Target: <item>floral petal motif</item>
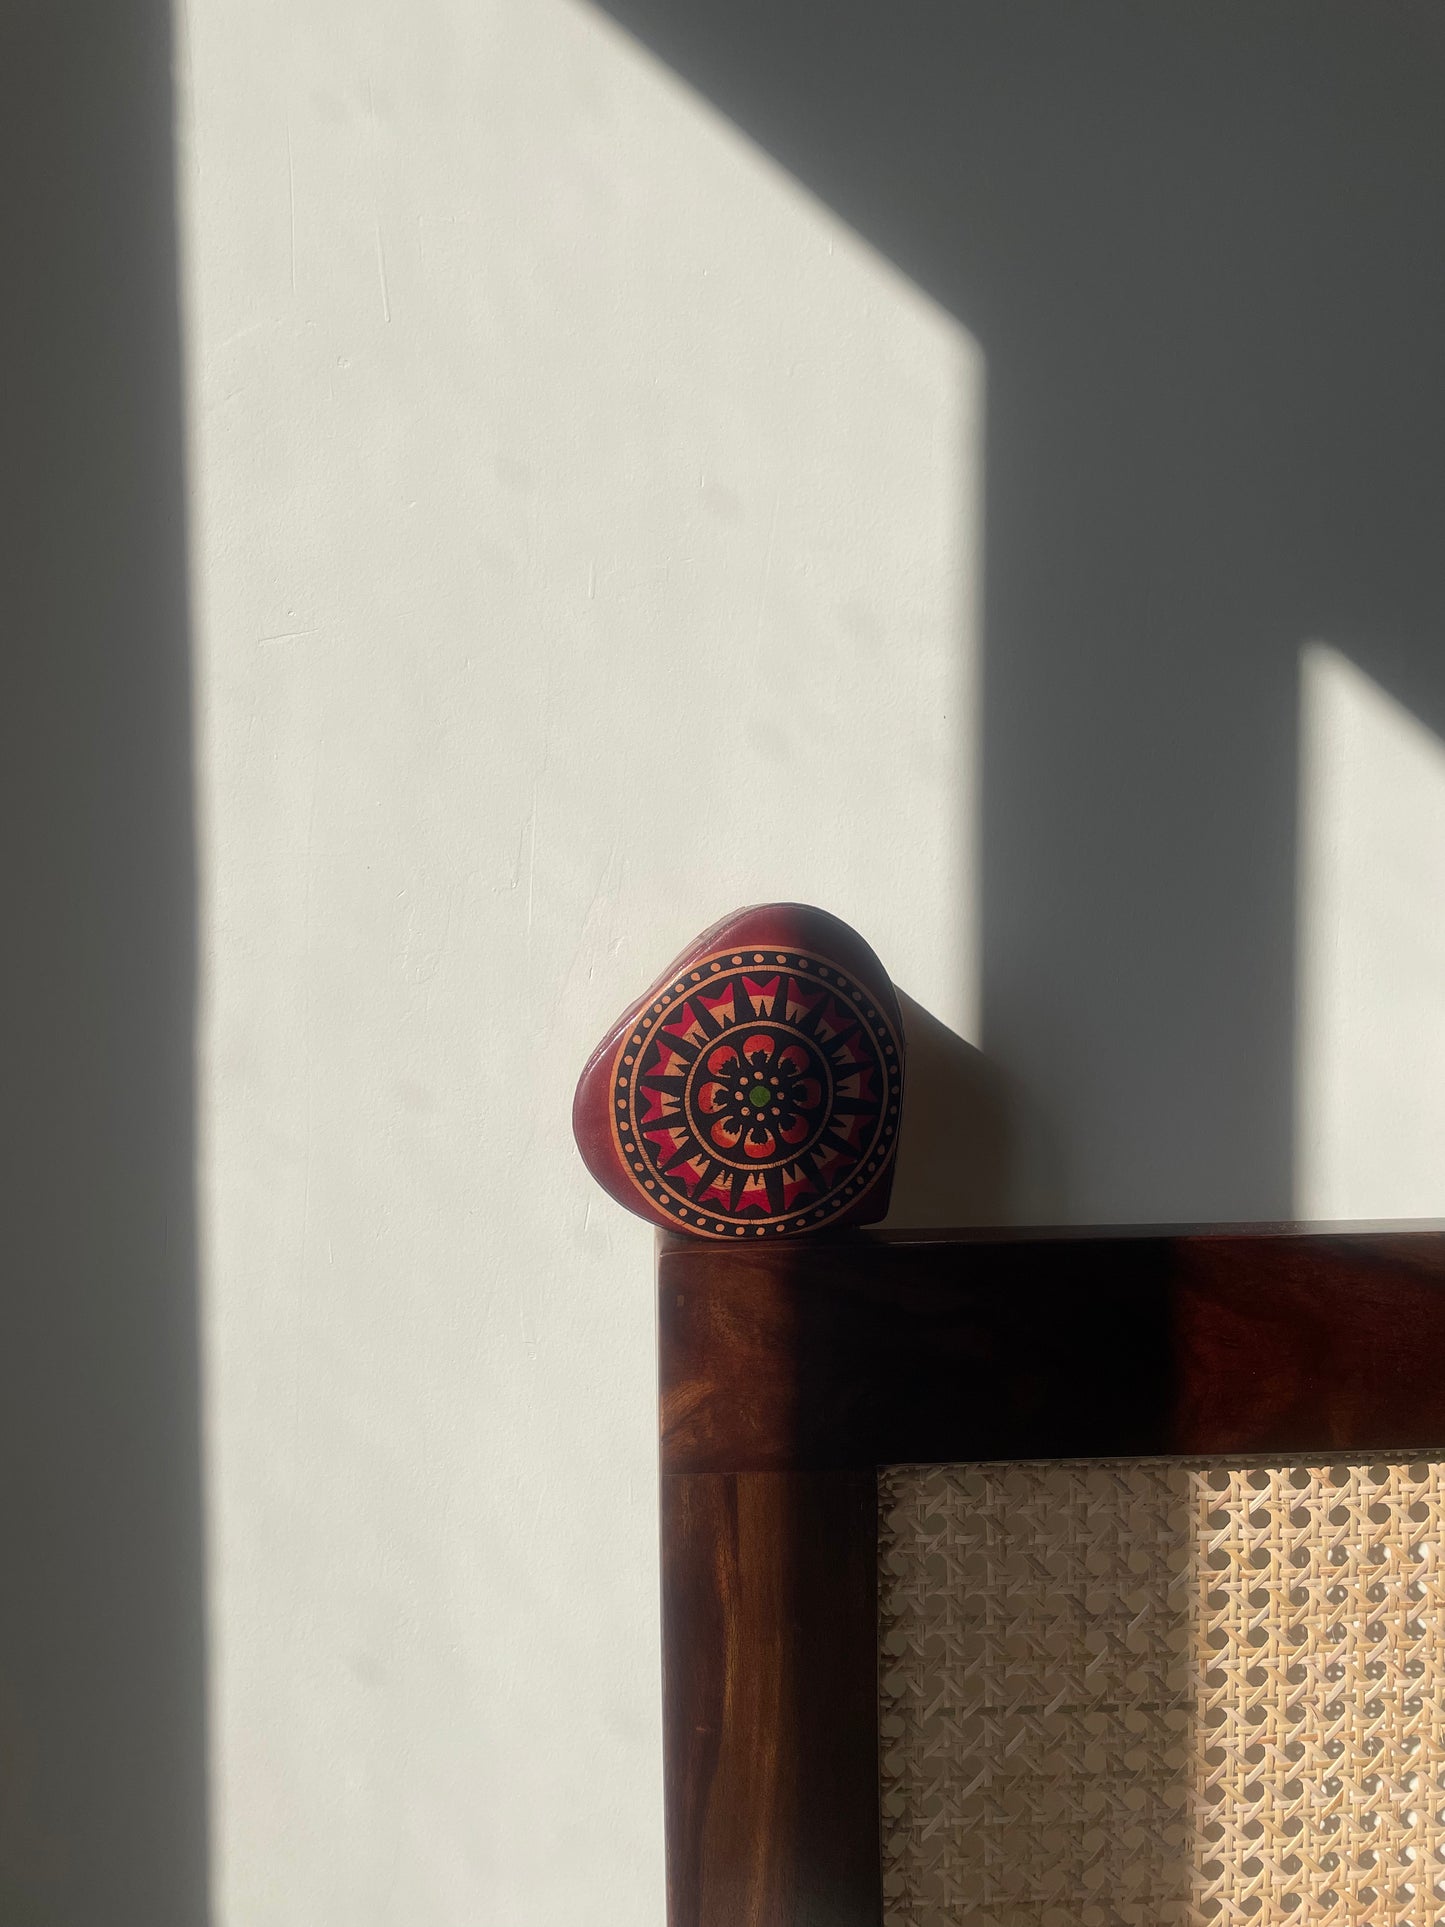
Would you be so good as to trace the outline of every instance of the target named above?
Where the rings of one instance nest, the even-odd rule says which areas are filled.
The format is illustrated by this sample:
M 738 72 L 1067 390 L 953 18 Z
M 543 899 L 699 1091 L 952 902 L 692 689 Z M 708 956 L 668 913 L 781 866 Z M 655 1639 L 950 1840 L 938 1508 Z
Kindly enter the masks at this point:
M 621 1019 L 587 1063 L 574 1101 L 574 1128 L 586 1166 L 612 1195 L 650 1220 L 707 1237 L 794 1235 L 838 1222 L 867 1222 L 886 1201 L 901 1102 L 902 1048 L 895 997 L 884 970 L 856 932 L 807 905 L 757 905 L 709 929 Z

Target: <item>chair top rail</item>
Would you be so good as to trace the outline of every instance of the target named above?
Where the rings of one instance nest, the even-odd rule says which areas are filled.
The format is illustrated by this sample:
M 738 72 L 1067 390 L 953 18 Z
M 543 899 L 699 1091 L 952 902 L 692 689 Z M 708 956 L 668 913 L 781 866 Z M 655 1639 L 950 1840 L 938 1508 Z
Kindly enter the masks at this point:
M 664 1472 L 813 1470 L 897 1463 L 1168 1454 L 1411 1452 L 1445 1448 L 1445 1225 L 1418 1223 L 869 1232 L 783 1243 L 712 1245 L 670 1237 L 659 1242 L 658 1285 L 662 1466 Z

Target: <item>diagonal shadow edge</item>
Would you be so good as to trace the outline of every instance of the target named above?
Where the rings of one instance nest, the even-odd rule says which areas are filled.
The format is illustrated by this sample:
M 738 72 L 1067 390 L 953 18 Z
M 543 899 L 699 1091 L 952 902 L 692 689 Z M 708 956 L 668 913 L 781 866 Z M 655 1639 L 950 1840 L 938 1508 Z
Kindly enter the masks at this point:
M 1306 634 L 1332 634 L 1427 720 L 1445 717 L 1445 654 L 1436 647 L 1442 571 L 1433 537 L 1445 496 L 1427 447 L 1445 423 L 1445 389 L 1430 345 L 1445 322 L 1445 296 L 1425 242 L 1445 214 L 1445 164 L 1430 105 L 1445 46 L 1431 22 L 1402 13 L 1383 28 L 1340 6 L 1152 10 L 1115 3 L 1076 17 L 1042 5 L 868 8 L 616 0 L 605 10 L 969 328 L 989 362 L 982 738 L 983 1043 L 1016 1087 L 1017 1217 L 1085 1221 L 1284 1217 L 1294 1206 L 1297 648 Z

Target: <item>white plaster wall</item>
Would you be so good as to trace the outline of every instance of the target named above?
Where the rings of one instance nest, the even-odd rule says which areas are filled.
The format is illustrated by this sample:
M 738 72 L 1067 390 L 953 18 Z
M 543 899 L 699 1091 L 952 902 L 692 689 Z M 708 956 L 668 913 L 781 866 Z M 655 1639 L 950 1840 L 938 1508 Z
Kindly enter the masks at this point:
M 1305 1218 L 1381 1219 L 1440 1216 L 1445 1156 L 1445 748 L 1438 736 L 1343 653 L 1316 642 L 1301 651 L 1300 972 L 1298 1055 L 1298 1209 Z
M 596 1031 L 695 929 L 741 902 L 798 895 L 857 922 L 901 984 L 965 1034 L 972 1025 L 973 557 L 983 370 L 959 329 L 615 29 L 573 1 L 189 0 L 177 18 L 197 677 L 202 945 L 201 1188 L 216 1927 L 635 1927 L 662 1918 L 650 1235 L 592 1191 L 569 1145 L 570 1087 Z

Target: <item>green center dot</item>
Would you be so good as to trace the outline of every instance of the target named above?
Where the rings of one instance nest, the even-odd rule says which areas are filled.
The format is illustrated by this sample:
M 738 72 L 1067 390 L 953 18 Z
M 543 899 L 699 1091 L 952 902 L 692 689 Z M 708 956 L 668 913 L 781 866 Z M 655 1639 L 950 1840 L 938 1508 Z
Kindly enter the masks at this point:
M 770 1088 L 759 1083 L 754 1085 L 748 1094 L 750 1102 L 755 1106 L 762 1107 L 768 1105 L 771 1100 L 772 1094 Z

